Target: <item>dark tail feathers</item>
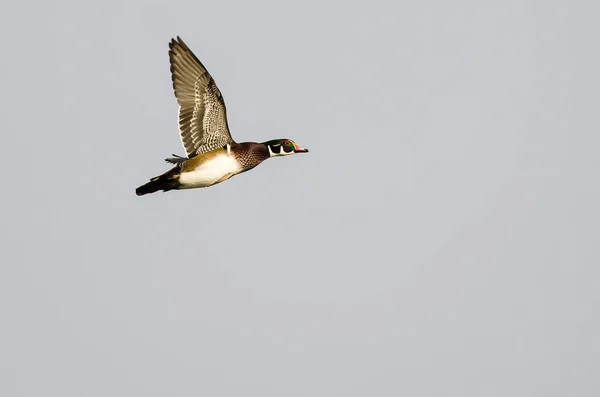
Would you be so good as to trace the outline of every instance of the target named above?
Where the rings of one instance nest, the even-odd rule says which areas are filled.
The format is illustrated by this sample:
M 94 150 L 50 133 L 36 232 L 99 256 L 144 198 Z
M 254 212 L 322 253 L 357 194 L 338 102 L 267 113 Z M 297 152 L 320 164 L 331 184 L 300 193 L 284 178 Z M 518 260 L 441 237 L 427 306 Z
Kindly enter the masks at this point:
M 153 193 L 160 190 L 167 191 L 177 188 L 178 184 L 178 179 L 180 168 L 176 167 L 169 171 L 159 176 L 153 178 L 147 183 L 141 186 L 136 189 L 136 195 L 141 196 L 146 194 Z

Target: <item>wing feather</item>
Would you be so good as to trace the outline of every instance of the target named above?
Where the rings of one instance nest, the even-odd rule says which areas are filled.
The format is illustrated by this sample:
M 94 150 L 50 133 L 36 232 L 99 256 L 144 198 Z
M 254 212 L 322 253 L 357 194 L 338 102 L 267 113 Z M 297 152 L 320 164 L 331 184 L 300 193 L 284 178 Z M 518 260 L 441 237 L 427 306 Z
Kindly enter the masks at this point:
M 224 100 L 214 80 L 203 65 L 181 39 L 177 37 L 171 41 L 169 55 L 174 92 L 179 105 L 179 130 L 182 143 L 188 157 L 207 152 L 234 142 L 229 131 Z

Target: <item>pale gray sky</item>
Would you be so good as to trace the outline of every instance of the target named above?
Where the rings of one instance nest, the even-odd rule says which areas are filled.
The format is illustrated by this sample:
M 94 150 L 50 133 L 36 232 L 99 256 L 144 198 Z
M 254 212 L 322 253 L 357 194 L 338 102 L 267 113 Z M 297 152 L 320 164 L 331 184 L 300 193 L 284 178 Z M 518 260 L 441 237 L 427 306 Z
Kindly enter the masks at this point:
M 324 396 L 579 396 L 597 396 L 600 392 L 599 148 L 600 62 L 598 48 L 600 4 L 590 1 L 468 1 L 368 2 L 187 1 L 43 1 L 3 4 L 0 14 L 2 99 L 1 136 L 3 180 L 0 269 L 0 396 Z M 211 188 L 137 197 L 133 189 L 168 168 L 163 159 L 172 153 L 183 154 L 177 132 L 177 105 L 172 91 L 167 52 L 169 39 L 179 34 L 208 68 L 225 96 L 233 137 L 240 142 L 288 137 L 310 150 L 309 154 L 269 160 L 254 170 Z

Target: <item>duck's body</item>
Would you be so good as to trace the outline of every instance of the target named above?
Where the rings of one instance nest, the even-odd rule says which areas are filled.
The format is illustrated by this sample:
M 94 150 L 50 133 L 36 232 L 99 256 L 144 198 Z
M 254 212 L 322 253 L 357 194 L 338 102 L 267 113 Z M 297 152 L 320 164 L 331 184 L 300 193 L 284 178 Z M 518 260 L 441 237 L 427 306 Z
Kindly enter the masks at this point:
M 225 148 L 220 148 L 193 158 L 184 163 L 179 178 L 181 188 L 193 188 L 208 187 L 226 180 L 235 175 L 241 173 L 244 169 L 244 165 L 240 163 L 233 153 L 227 151 L 228 146 Z
M 140 196 L 162 190 L 187 189 L 208 187 L 224 181 L 235 175 L 252 169 L 268 158 L 309 151 L 299 147 L 290 139 L 279 139 L 261 143 L 251 142 L 237 143 L 232 139 L 228 129 L 225 105 L 221 94 L 214 81 L 200 62 L 179 37 L 170 43 L 170 56 L 172 77 L 175 94 L 180 105 L 179 114 L 180 136 L 188 157 L 169 158 L 165 161 L 175 164 L 175 167 L 136 189 L 136 194 Z
M 164 174 L 153 179 L 148 183 L 135 190 L 138 195 L 142 195 L 160 190 L 187 189 L 208 187 L 224 181 L 235 175 L 252 169 L 271 156 L 269 148 L 265 144 L 248 142 L 231 145 L 227 144 L 225 147 L 216 149 L 193 157 L 189 159 L 181 158 L 167 159 L 178 164 Z

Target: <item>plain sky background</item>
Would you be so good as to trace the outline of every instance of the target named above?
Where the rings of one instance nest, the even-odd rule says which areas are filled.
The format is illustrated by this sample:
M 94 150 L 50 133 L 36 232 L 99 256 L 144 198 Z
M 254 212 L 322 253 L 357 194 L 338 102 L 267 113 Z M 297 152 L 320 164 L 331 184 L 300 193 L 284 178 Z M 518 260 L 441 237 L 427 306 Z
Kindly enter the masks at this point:
M 330 1 L 94 1 L 3 2 L 0 14 L 2 116 L 0 121 L 3 174 L 0 270 L 0 396 L 345 396 L 598 396 L 600 392 L 600 235 L 599 8 L 598 1 L 457 1 L 372 2 Z M 163 159 L 172 153 L 183 154 L 177 131 L 177 106 L 172 90 L 167 53 L 169 39 L 179 34 L 208 68 L 225 96 L 233 138 L 243 142 L 287 137 L 310 149 L 310 154 L 270 160 L 253 170 L 212 188 L 136 197 L 133 189 L 168 168 Z

